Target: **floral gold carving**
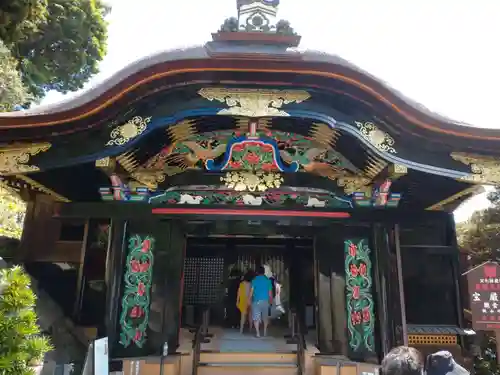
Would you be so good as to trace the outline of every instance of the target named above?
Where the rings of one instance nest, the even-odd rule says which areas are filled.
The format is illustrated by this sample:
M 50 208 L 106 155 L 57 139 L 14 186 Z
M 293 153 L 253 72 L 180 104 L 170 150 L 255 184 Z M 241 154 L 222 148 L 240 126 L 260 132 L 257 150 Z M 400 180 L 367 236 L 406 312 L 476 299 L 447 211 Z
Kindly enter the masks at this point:
M 496 185 L 500 184 L 500 159 L 496 159 L 492 157 L 465 153 L 455 152 L 450 155 L 454 160 L 458 161 L 470 167 L 471 173 L 458 179 L 472 183 L 483 184 L 491 184 Z
M 282 176 L 279 173 L 258 171 L 254 173 L 250 172 L 237 171 L 235 172 L 227 172 L 225 176 L 220 178 L 223 183 L 224 181 L 226 188 L 233 189 L 236 191 L 248 191 L 253 192 L 258 191 L 262 192 L 274 188 L 279 188 L 284 181 Z
M 377 127 L 374 123 L 370 122 L 360 122 L 356 121 L 355 124 L 358 128 L 362 136 L 374 146 L 379 150 L 383 152 L 393 153 L 393 154 L 397 153 L 394 147 L 395 141 L 389 134 L 384 132 Z
M 112 171 L 115 169 L 116 165 L 116 159 L 111 157 L 107 157 L 103 158 L 96 160 L 95 164 L 96 168 L 99 168 L 108 171 Z
M 116 127 L 111 131 L 110 136 L 110 140 L 106 144 L 106 146 L 121 146 L 127 143 L 141 134 L 146 130 L 151 120 L 151 117 L 144 118 L 140 116 L 136 116 L 124 124 Z
M 338 186 L 343 188 L 346 194 L 351 194 L 355 192 L 364 192 L 369 190 L 371 188 L 367 186 L 370 182 L 370 179 L 363 177 L 349 177 L 347 178 L 338 178 L 337 181 Z
M 256 117 L 281 116 L 290 116 L 287 112 L 282 109 L 283 105 L 293 103 L 300 103 L 310 98 L 310 93 L 300 90 L 274 90 L 254 89 L 232 88 L 204 88 L 199 91 L 199 95 L 210 101 L 218 101 L 226 104 L 229 108 L 220 110 L 217 114 L 226 115 Z
M 51 147 L 51 143 L 36 143 L 32 144 L 15 144 L 4 146 L 0 146 L 0 175 L 8 175 L 20 173 L 26 173 L 38 171 L 40 170 L 37 166 L 28 164 L 30 157 L 46 151 Z
M 139 182 L 151 190 L 155 190 L 158 188 L 158 184 L 165 181 L 165 174 L 161 171 L 137 170 L 131 174 L 131 177 Z

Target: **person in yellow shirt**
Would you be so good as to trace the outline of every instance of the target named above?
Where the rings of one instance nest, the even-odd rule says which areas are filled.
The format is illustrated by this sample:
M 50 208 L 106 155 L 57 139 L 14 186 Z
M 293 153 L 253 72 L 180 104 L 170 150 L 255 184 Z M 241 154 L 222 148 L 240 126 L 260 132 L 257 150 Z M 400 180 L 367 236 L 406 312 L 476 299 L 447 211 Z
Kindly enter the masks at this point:
M 240 282 L 237 295 L 237 307 L 240 312 L 240 333 L 243 333 L 245 322 L 248 318 L 249 327 L 251 332 L 252 328 L 252 324 L 251 303 L 250 297 L 251 289 L 251 283 L 254 277 L 254 273 L 252 271 L 248 271 L 244 276 L 242 281 Z

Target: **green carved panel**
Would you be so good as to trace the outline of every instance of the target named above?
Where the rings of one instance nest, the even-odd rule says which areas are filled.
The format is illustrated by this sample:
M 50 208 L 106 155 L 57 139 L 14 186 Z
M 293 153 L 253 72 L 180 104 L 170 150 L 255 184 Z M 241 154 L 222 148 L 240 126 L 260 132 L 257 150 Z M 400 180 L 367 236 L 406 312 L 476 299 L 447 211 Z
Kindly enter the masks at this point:
M 368 239 L 349 239 L 344 242 L 345 269 L 346 279 L 346 301 L 347 315 L 348 343 L 351 351 L 355 354 L 375 353 L 375 318 L 373 293 L 372 266 L 370 255 L 371 251 L 368 245 Z
M 125 348 L 135 344 L 139 349 L 143 347 L 147 339 L 147 329 L 149 320 L 151 291 L 153 271 L 153 261 L 154 259 L 153 252 L 155 240 L 152 236 L 141 236 L 135 234 L 130 237 L 128 243 L 128 255 L 126 259 L 124 278 L 124 284 L 119 323 L 120 327 L 120 344 Z

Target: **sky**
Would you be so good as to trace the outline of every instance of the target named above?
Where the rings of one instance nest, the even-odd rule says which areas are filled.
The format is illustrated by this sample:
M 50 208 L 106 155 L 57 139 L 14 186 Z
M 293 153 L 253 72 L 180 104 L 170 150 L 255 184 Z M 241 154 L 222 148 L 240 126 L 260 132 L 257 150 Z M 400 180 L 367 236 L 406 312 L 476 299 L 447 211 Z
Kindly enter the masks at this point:
M 279 18 L 290 20 L 292 26 L 302 37 L 301 47 L 339 55 L 385 81 L 405 95 L 442 114 L 478 127 L 500 128 L 500 118 L 497 114 L 499 95 L 497 89 L 500 85 L 500 0 L 281 0 Z M 202 44 L 207 41 L 227 17 L 236 16 L 236 0 L 106 0 L 112 7 L 109 22 L 108 53 L 100 65 L 101 72 L 88 83 L 92 86 L 138 59 L 156 52 Z M 484 194 L 468 200 L 455 213 L 456 221 L 463 221 L 476 209 L 487 207 L 487 200 Z M 56 102 L 65 99 L 62 94 L 50 93 L 41 104 Z

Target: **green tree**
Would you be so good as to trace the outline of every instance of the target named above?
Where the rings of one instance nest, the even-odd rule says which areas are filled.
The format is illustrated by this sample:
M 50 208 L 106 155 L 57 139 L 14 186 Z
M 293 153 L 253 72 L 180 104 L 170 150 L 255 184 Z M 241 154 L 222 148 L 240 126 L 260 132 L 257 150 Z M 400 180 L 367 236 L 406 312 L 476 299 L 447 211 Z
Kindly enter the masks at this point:
M 0 1 L 0 40 L 7 44 L 10 44 L 22 39 L 27 35 L 36 31 L 41 23 L 45 21 L 47 10 L 47 0 L 10 0 L 6 1 Z
M 0 270 L 0 375 L 29 375 L 33 374 L 31 367 L 41 363 L 46 352 L 52 349 L 49 340 L 40 334 L 35 308 L 36 297 L 30 287 L 30 277 L 19 267 Z
M 486 261 L 491 260 L 495 260 L 500 261 L 500 190 L 498 188 L 487 196 L 493 206 L 485 210 L 475 212 L 468 221 L 457 225 L 457 231 L 458 241 L 462 251 L 467 253 L 470 261 L 469 265 L 471 268 L 481 264 Z M 480 351 L 475 360 L 474 366 L 476 375 L 500 375 L 500 369 L 497 364 L 496 339 L 492 332 L 479 332 L 477 338 Z
M 17 65 L 16 61 L 12 57 L 10 52 L 0 39 L 0 112 L 12 111 L 16 105 L 22 105 L 26 103 L 29 97 L 26 89 L 24 86 L 16 65 Z
M 100 0 L 48 0 L 48 12 L 46 20 L 40 24 L 37 30 L 12 45 L 13 56 L 18 60 L 18 66 L 25 84 L 30 92 L 37 98 L 42 98 L 47 91 L 54 90 L 65 93 L 69 91 L 75 91 L 82 88 L 89 78 L 98 72 L 98 63 L 105 57 L 107 45 L 107 23 L 104 18 L 110 9 Z
M 12 238 L 20 239 L 22 232 L 26 209 L 26 205 L 18 195 L 12 190 L 6 187 L 0 186 L 0 236 Z

